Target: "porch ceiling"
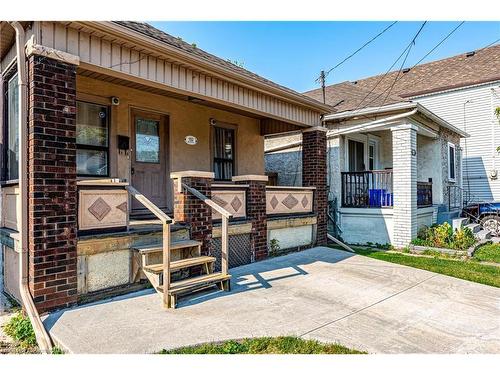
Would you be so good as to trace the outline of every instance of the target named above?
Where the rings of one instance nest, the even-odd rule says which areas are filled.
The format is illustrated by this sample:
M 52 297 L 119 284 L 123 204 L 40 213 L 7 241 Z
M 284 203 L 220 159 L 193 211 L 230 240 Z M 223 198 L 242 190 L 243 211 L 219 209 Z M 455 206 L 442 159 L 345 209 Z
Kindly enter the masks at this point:
M 232 106 L 206 100 L 203 100 L 173 91 L 151 85 L 144 84 L 123 78 L 88 69 L 79 65 L 77 69 L 77 75 L 90 78 L 135 89 L 158 95 L 166 96 L 186 101 L 190 101 L 192 103 L 222 110 L 238 114 L 245 116 L 262 120 L 261 135 L 275 134 L 299 130 L 299 126 L 260 115 Z

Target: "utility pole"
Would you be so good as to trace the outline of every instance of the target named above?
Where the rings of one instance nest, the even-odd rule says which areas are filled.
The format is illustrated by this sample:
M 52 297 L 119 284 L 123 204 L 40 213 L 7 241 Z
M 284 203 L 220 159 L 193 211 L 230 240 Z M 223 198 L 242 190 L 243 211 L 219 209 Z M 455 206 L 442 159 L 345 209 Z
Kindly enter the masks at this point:
M 325 85 L 325 72 L 323 69 L 320 74 L 319 80 L 321 85 L 322 90 L 323 102 L 325 105 L 326 103 Z

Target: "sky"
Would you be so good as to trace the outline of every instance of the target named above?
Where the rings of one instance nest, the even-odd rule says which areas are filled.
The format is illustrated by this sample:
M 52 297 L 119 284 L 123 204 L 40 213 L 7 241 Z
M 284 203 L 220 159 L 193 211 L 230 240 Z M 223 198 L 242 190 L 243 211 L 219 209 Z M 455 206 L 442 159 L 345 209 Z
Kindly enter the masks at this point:
M 382 22 L 369 21 L 349 22 L 291 22 L 286 21 L 270 22 L 224 22 L 210 21 L 185 22 L 149 22 L 154 26 L 189 43 L 195 43 L 197 47 L 223 58 L 243 64 L 243 67 L 275 82 L 301 92 L 320 87 L 315 81 L 321 70 L 328 70 L 353 52 L 392 23 L 392 21 Z M 327 79 L 327 84 L 350 81 L 386 72 L 414 37 L 423 22 L 406 21 L 397 23 L 386 32 L 341 66 L 331 72 Z M 439 59 L 481 48 L 500 38 L 500 22 L 477 22 L 467 21 L 458 30 L 421 63 Z M 409 54 L 405 66 L 411 67 L 461 22 L 441 22 L 431 21 L 424 26 Z M 402 60 L 396 64 L 395 69 L 399 69 Z

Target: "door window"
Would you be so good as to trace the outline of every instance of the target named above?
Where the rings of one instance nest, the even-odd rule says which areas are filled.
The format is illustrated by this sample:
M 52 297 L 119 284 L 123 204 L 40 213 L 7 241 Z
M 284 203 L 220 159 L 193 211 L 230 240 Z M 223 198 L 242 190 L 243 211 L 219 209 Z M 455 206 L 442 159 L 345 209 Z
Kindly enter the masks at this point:
M 348 155 L 349 171 L 353 172 L 358 171 L 365 171 L 364 154 L 364 143 L 352 140 L 348 140 Z
M 141 118 L 137 118 L 136 123 L 136 155 L 136 161 L 146 163 L 160 163 L 160 148 L 159 121 Z

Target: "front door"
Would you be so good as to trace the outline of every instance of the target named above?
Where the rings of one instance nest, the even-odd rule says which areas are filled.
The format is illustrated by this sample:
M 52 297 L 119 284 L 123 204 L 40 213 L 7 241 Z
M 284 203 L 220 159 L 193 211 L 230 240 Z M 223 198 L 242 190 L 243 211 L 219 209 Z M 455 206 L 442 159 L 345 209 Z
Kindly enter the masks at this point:
M 131 182 L 134 187 L 157 206 L 164 210 L 168 210 L 168 164 L 168 153 L 167 149 L 168 141 L 168 117 L 162 115 L 140 111 L 134 111 L 132 114 L 132 135 L 131 144 L 132 148 L 131 157 Z M 146 210 L 142 204 L 133 199 L 132 202 L 132 209 L 134 213 L 141 213 Z

